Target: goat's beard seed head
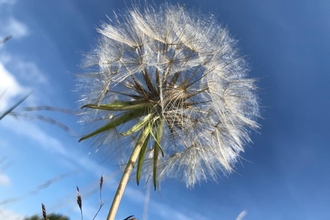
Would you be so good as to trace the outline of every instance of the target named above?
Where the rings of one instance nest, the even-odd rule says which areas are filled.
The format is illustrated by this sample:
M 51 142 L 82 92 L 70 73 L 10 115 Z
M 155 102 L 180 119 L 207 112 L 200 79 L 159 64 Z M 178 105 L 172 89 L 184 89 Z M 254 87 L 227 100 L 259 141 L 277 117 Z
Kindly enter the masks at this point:
M 205 16 L 180 6 L 164 5 L 158 7 L 134 8 L 121 15 L 115 15 L 115 20 L 104 23 L 98 31 L 101 36 L 96 49 L 86 57 L 83 65 L 89 69 L 88 73 L 79 76 L 79 88 L 84 92 L 80 101 L 83 105 L 90 104 L 100 105 L 118 102 L 138 106 L 145 112 L 118 126 L 94 136 L 95 142 L 107 148 L 125 153 L 130 153 L 140 132 L 125 136 L 120 135 L 149 115 L 151 123 L 152 131 L 148 137 L 149 141 L 145 156 L 142 173 L 147 179 L 153 172 L 153 155 L 157 120 L 164 121 L 160 143 L 165 155 L 158 155 L 157 176 L 159 180 L 168 177 L 182 179 L 189 188 L 201 180 L 214 179 L 220 169 L 225 174 L 232 171 L 245 144 L 249 141 L 249 129 L 257 129 L 258 125 L 255 120 L 259 115 L 254 80 L 246 78 L 247 68 L 244 59 L 238 55 L 235 41 L 229 35 L 227 30 L 218 24 L 212 16 Z M 108 111 L 90 108 L 85 111 L 81 120 L 87 124 L 106 123 L 122 116 L 126 111 L 113 109 Z

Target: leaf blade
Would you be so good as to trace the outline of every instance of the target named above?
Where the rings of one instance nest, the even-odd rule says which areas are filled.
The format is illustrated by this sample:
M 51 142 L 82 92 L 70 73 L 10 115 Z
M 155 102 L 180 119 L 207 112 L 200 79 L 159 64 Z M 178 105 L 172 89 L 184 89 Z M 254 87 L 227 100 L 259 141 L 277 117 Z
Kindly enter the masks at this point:
M 140 181 L 141 175 L 141 173 L 144 160 L 145 155 L 147 148 L 148 143 L 149 141 L 150 133 L 149 133 L 143 145 L 139 154 L 138 162 L 137 167 L 137 174 L 136 178 L 137 184 L 138 186 Z
M 122 111 L 140 109 L 144 109 L 150 107 L 150 103 L 146 102 L 143 102 L 143 100 L 140 100 L 136 102 L 115 102 L 108 104 L 98 104 L 100 105 L 94 104 L 87 104 L 81 107 L 82 108 L 89 108 L 102 110 L 115 111 Z
M 127 136 L 140 130 L 144 127 L 146 126 L 146 125 L 150 120 L 153 116 L 153 114 L 151 113 L 146 116 L 139 122 L 132 127 L 127 131 L 121 134 L 123 136 Z
M 123 115 L 117 118 L 116 118 L 100 128 L 82 137 L 78 142 L 82 141 L 96 135 L 112 129 L 133 119 L 139 117 L 143 116 L 145 113 L 144 111 L 140 110 L 141 111 L 135 110 L 137 111 L 132 110 L 132 111 L 127 112 Z

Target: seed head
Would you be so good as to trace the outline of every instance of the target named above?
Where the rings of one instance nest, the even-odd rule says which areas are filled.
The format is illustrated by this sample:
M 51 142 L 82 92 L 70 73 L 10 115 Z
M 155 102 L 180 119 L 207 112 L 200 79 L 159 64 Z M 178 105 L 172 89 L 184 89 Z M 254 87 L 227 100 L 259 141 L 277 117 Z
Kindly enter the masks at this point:
M 259 115 L 254 80 L 247 78 L 247 64 L 236 50 L 236 41 L 230 37 L 228 31 L 216 22 L 213 16 L 204 16 L 197 12 L 188 10 L 184 7 L 165 4 L 159 7 L 134 8 L 121 15 L 115 15 L 115 20 L 103 24 L 98 31 L 101 35 L 98 46 L 84 61 L 84 66 L 88 67 L 89 72 L 80 76 L 79 84 L 84 93 L 80 101 L 86 110 L 81 120 L 89 124 L 103 123 L 100 128 L 85 136 L 81 140 L 93 137 L 99 144 L 114 149 L 120 148 L 122 152 L 131 152 L 135 144 L 140 141 L 143 145 L 140 152 L 136 174 L 138 183 L 143 174 L 147 179 L 150 174 L 157 180 L 169 177 L 182 179 L 189 187 L 202 180 L 215 179 L 218 170 L 228 173 L 232 171 L 245 144 L 250 141 L 249 130 L 259 128 L 255 120 Z

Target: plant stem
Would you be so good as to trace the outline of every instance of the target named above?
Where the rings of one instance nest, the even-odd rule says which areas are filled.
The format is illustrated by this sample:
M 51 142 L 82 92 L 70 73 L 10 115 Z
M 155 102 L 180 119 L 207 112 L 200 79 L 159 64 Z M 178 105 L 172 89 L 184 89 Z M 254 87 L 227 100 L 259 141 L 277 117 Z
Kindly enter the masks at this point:
M 137 160 L 142 147 L 150 131 L 149 130 L 145 128 L 142 133 L 131 155 L 123 173 L 122 177 L 120 181 L 115 195 L 110 209 L 108 215 L 107 220 L 114 220 L 122 197 L 128 181 L 131 173 L 133 169 L 134 165 Z

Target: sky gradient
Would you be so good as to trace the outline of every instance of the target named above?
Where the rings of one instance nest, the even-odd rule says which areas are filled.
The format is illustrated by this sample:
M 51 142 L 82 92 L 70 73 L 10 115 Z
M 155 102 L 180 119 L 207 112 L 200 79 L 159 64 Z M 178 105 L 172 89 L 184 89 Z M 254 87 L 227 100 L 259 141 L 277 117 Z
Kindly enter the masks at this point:
M 236 219 L 240 215 L 245 220 L 281 219 L 320 220 L 330 219 L 330 174 L 329 169 L 330 119 L 328 113 L 330 106 L 330 61 L 330 2 L 325 0 L 303 1 L 253 1 L 212 1 L 168 1 L 187 5 L 188 9 L 192 8 L 215 15 L 220 23 L 226 26 L 238 43 L 241 54 L 245 56 L 250 66 L 250 77 L 258 79 L 261 114 L 261 129 L 251 135 L 253 142 L 247 146 L 235 173 L 225 177 L 220 175 L 217 182 L 210 181 L 196 186 L 192 189 L 186 189 L 185 184 L 175 180 L 163 181 L 159 193 L 151 190 L 148 208 L 148 219 L 144 216 L 145 198 L 149 186 L 136 186 L 134 180 L 128 185 L 116 219 L 120 220 L 132 214 L 142 220 L 147 219 L 168 220 L 195 220 Z M 77 135 L 71 134 L 52 124 L 29 118 L 16 119 L 9 116 L 0 121 L 0 219 L 19 220 L 28 215 L 41 214 L 41 203 L 45 204 L 49 213 L 54 212 L 66 215 L 73 219 L 80 219 L 80 212 L 76 204 L 76 186 L 78 185 L 83 198 L 84 219 L 92 219 L 99 206 L 98 180 L 103 173 L 105 180 L 102 196 L 105 203 L 97 219 L 105 218 L 120 176 L 118 172 L 119 166 L 112 163 L 107 151 L 95 152 L 89 142 L 77 143 L 84 130 L 73 116 L 56 112 L 29 112 L 36 119 L 38 113 L 68 125 Z M 79 108 L 77 101 L 80 95 L 75 92 L 75 74 L 82 72 L 80 65 L 84 53 L 91 51 L 96 44 L 98 35 L 96 29 L 116 11 L 123 10 L 131 5 L 130 1 L 125 2 L 102 0 L 96 2 L 86 0 L 45 2 L 40 0 L 30 1 L 0 0 L 0 39 L 13 34 L 13 38 L 0 46 L 0 95 L 4 93 L 0 100 L 0 113 L 29 93 L 34 92 L 16 111 L 20 112 L 26 106 L 52 106 L 75 110 Z

